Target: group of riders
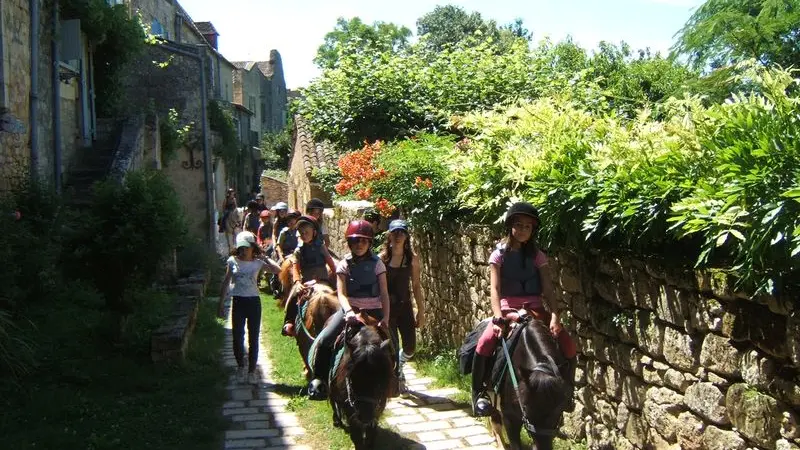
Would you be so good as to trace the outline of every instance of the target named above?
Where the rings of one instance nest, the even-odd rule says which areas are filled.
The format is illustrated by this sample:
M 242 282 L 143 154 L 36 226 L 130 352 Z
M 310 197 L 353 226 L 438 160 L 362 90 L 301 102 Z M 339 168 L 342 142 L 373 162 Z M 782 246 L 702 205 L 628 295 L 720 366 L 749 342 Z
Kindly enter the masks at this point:
M 233 351 L 239 367 L 238 376 L 241 381 L 258 382 L 255 374 L 261 311 L 258 286 L 260 277 L 266 273 L 277 274 L 290 267 L 290 286 L 284 287 L 285 313 L 282 335 L 295 337 L 298 309 L 315 285 L 323 284 L 335 289 L 340 307 L 325 323 L 324 329 L 314 338 L 315 350 L 309 356 L 310 381 L 308 385 L 309 398 L 319 400 L 327 398 L 329 373 L 334 356 L 334 345 L 346 325 L 356 325 L 362 316 L 371 316 L 392 340 L 395 371 L 399 381 L 396 393 L 403 394 L 402 364 L 414 356 L 416 344 L 416 329 L 425 324 L 425 304 L 420 283 L 420 263 L 411 243 L 411 229 L 407 221 L 400 219 L 390 221 L 386 232 L 379 240 L 378 229 L 382 217 L 374 210 L 368 210 L 362 219 L 350 221 L 345 234 L 349 253 L 340 259 L 329 247 L 330 241 L 323 219 L 324 203 L 316 198 L 306 203 L 305 214 L 290 209 L 283 201 L 268 209 L 258 198 L 249 204 L 244 221 L 245 230 L 237 234 L 230 256 L 220 298 L 220 316 L 228 285 L 232 298 Z M 540 220 L 537 210 L 530 203 L 518 202 L 510 206 L 505 217 L 505 236 L 490 256 L 490 299 L 493 316 L 478 339 L 472 362 L 472 395 L 473 411 L 476 416 L 489 416 L 494 409 L 487 393 L 491 360 L 501 339 L 507 337 L 510 326 L 526 317 L 532 317 L 544 322 L 566 361 L 563 373 L 569 389 L 567 409 L 571 409 L 576 353 L 575 343 L 562 326 L 549 271 L 548 259 L 535 243 Z M 249 362 L 244 361 L 244 335 L 245 323 L 249 334 Z

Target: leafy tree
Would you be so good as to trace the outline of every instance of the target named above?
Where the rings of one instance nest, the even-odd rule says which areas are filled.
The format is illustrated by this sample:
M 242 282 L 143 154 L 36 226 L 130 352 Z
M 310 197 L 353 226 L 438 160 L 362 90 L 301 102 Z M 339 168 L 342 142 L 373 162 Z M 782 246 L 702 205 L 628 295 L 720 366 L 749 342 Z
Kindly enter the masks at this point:
M 266 169 L 270 169 L 287 170 L 288 168 L 292 139 L 291 135 L 292 129 L 288 127 L 282 131 L 266 133 L 263 135 L 260 146 Z
M 314 61 L 321 69 L 329 69 L 335 67 L 337 62 L 343 55 L 353 51 L 368 53 L 397 52 L 407 46 L 411 31 L 406 27 L 384 22 L 375 22 L 371 25 L 364 24 L 358 16 L 349 20 L 340 17 L 333 31 L 326 34 L 324 44 L 319 47 Z
M 533 33 L 524 26 L 523 19 L 517 17 L 512 23 L 504 25 L 500 27 L 500 33 L 507 33 L 514 37 L 524 39 L 528 41 L 532 41 Z
M 419 36 L 427 35 L 425 43 L 428 49 L 435 51 L 440 51 L 447 47 L 463 41 L 479 32 L 483 35 L 497 40 L 500 36 L 498 26 L 494 20 L 485 21 L 479 12 L 467 13 L 463 8 L 452 5 L 438 6 L 432 11 L 419 18 L 417 22 L 417 32 Z M 521 20 L 520 25 L 518 32 L 522 33 Z
M 672 50 L 675 54 L 688 56 L 690 64 L 699 69 L 715 68 L 729 65 L 749 59 L 754 59 L 766 65 L 779 64 L 784 67 L 800 66 L 800 0 L 709 0 L 696 11 L 678 34 L 678 39 Z

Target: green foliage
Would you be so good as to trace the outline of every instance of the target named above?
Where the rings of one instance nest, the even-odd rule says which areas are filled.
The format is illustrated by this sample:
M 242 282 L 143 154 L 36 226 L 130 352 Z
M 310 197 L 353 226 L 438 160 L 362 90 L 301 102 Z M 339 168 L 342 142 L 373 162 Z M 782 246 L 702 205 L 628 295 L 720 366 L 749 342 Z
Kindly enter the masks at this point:
M 165 116 L 159 123 L 159 128 L 161 143 L 161 158 L 162 164 L 167 165 L 176 158 L 179 150 L 186 145 L 188 136 L 194 124 L 193 122 L 182 124 L 178 112 L 172 107 Z
M 478 33 L 483 36 L 490 37 L 495 40 L 500 36 L 497 24 L 494 20 L 484 20 L 479 12 L 467 13 L 462 7 L 452 5 L 436 6 L 434 10 L 424 15 L 417 20 L 417 34 L 424 37 L 425 47 L 432 51 L 438 52 L 462 42 Z M 520 22 L 519 32 L 523 32 Z
M 333 31 L 326 34 L 324 44 L 319 47 L 314 63 L 322 69 L 329 69 L 335 67 L 340 58 L 351 52 L 374 54 L 386 52 L 393 53 L 407 46 L 411 31 L 406 27 L 384 22 L 375 22 L 371 25 L 364 24 L 358 16 L 349 20 L 339 17 Z
M 236 172 L 241 163 L 241 154 L 240 143 L 233 117 L 230 111 L 215 100 L 210 100 L 208 106 L 208 116 L 209 126 L 211 130 L 220 134 L 221 142 L 212 149 L 213 155 L 222 159 L 229 170 Z
M 127 64 L 144 49 L 146 36 L 142 25 L 137 17 L 131 18 L 125 5 L 110 6 L 105 0 L 63 0 L 59 3 L 62 19 L 80 19 L 82 31 L 86 33 L 93 46 L 94 52 L 94 75 L 98 114 L 102 117 L 112 117 L 119 111 L 125 100 L 121 80 Z
M 104 296 L 109 309 L 124 316 L 134 311 L 136 298 L 132 295 L 137 287 L 149 285 L 156 280 L 160 264 L 181 243 L 186 234 L 186 224 L 177 194 L 163 172 L 138 171 L 129 173 L 122 184 L 109 180 L 95 186 L 89 219 L 74 244 L 77 259 L 82 266 L 80 270 L 81 275 L 90 278 Z
M 323 191 L 330 193 L 335 192 L 335 187 L 342 179 L 342 175 L 338 168 L 313 168 L 312 177 L 320 184 Z
M 800 1 L 796 0 L 708 0 L 699 7 L 678 34 L 678 40 L 672 50 L 677 54 L 687 56 L 693 66 L 700 69 L 721 67 L 752 59 L 756 59 L 765 65 L 778 64 L 784 67 L 800 66 Z
M 383 147 L 376 157 L 377 168 L 386 170 L 387 176 L 376 180 L 371 186 L 374 197 L 391 199 L 392 203 L 413 219 L 415 226 L 439 227 L 445 213 L 457 209 L 452 203 L 456 193 L 456 186 L 449 175 L 450 169 L 447 165 L 448 157 L 454 146 L 454 137 L 436 135 L 423 133 L 411 139 L 401 141 Z
M 268 132 L 263 135 L 260 146 L 262 157 L 264 160 L 265 168 L 284 171 L 288 170 L 289 159 L 292 149 L 292 136 L 293 124 L 290 123 L 284 130 L 277 132 Z
M 278 169 L 265 169 L 262 173 L 267 176 L 275 179 L 281 181 L 287 181 L 287 171 Z

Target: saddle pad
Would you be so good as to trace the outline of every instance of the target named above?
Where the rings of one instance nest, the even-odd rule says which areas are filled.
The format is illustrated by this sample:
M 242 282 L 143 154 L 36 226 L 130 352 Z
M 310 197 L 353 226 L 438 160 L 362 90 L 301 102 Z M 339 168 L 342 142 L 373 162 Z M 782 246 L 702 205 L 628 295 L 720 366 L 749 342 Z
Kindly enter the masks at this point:
M 329 374 L 328 379 L 328 385 L 330 385 L 334 377 L 337 372 L 342 359 L 344 354 L 344 349 L 345 351 L 344 345 L 339 345 L 334 347 L 333 360 Z

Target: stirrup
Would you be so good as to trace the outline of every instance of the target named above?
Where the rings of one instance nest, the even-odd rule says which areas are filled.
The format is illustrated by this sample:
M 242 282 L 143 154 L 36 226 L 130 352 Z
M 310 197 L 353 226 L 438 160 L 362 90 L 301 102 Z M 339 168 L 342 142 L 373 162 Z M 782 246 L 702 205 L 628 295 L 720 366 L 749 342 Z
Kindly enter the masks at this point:
M 475 417 L 486 417 L 491 415 L 493 411 L 493 407 L 490 401 L 486 396 L 485 391 L 477 394 L 473 394 L 473 412 Z
M 308 396 L 310 400 L 326 400 L 327 396 L 325 385 L 323 381 L 315 378 L 309 383 L 308 390 Z

